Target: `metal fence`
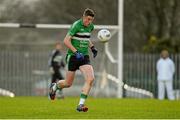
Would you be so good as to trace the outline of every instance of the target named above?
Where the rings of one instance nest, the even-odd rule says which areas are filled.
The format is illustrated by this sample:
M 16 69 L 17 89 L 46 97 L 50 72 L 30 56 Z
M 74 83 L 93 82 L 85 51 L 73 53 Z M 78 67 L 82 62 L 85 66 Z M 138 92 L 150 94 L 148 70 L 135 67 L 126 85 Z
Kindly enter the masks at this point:
M 127 53 L 129 54 L 124 54 L 124 69 L 123 67 L 124 75 L 124 82 L 129 85 L 134 87 L 137 88 L 143 89 L 149 91 L 153 93 L 154 97 L 157 97 L 157 76 L 156 67 L 156 63 L 160 56 L 159 54 L 149 54 L 131 53 Z M 175 72 L 173 84 L 174 91 L 175 91 L 179 92 L 180 88 L 180 63 L 179 65 L 180 59 L 180 54 L 175 54 L 170 56 L 171 57 L 175 64 Z
M 48 91 L 49 81 L 50 76 L 48 72 L 48 68 L 47 64 L 48 58 L 48 51 L 41 51 L 37 52 L 29 51 L 0 51 L 0 88 L 8 90 L 13 92 L 18 96 L 30 96 L 43 95 L 47 95 Z M 124 59 L 123 66 L 124 64 L 123 73 L 123 78 L 124 76 L 123 82 L 128 85 L 137 88 L 143 89 L 152 92 L 156 97 L 157 95 L 157 91 L 156 68 L 156 63 L 159 58 L 159 55 L 155 54 L 149 54 L 131 53 L 127 53 L 125 54 L 124 55 Z M 180 54 L 174 54 L 176 55 L 171 55 L 171 57 L 175 63 L 176 72 L 174 78 L 174 89 L 179 91 L 180 87 L 180 63 L 179 65 L 180 59 Z M 81 91 L 80 86 L 82 87 L 83 82 L 80 80 L 77 80 L 73 83 L 75 84 L 71 90 L 72 91 L 67 90 L 67 94 L 72 95 L 77 95 L 71 92 L 73 91 L 73 92 L 77 91 L 79 95 L 80 89 Z M 96 92 L 97 88 L 94 90 L 92 89 L 92 93 Z M 124 96 L 125 98 L 127 94 L 125 92 Z M 77 76 L 80 78 L 81 79 L 81 76 Z
M 39 92 L 43 92 L 45 91 L 41 91 L 41 86 L 43 83 L 38 87 L 40 88 L 35 88 L 39 81 L 43 81 L 47 80 L 47 74 L 43 71 L 47 71 L 47 62 L 48 56 L 47 52 L 36 52 L 12 51 L 1 51 L 0 54 L 0 59 L 1 57 L 0 64 L 0 88 L 6 89 L 11 91 L 15 93 L 17 95 L 34 95 L 36 94 L 35 90 L 38 89 Z

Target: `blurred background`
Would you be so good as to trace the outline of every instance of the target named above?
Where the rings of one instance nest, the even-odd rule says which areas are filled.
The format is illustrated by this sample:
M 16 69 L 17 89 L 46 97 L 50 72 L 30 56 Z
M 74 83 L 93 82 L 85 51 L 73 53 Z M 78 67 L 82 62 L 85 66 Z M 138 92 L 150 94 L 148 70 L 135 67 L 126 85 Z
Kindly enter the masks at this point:
M 156 63 L 159 58 L 160 51 L 163 49 L 168 49 L 170 53 L 170 57 L 174 60 L 176 72 L 173 85 L 177 100 L 179 99 L 180 81 L 180 38 L 180 0 L 124 0 L 124 13 L 123 18 L 124 22 L 123 27 L 123 70 L 123 97 L 142 98 L 156 98 L 157 96 Z M 7 90 L 12 92 L 18 96 L 47 96 L 50 80 L 48 64 L 49 55 L 54 47 L 56 41 L 62 42 L 67 32 L 68 28 L 48 28 L 44 29 L 40 28 L 24 28 L 0 27 L 0 89 Z M 38 24 L 67 24 L 69 25 L 80 18 L 85 8 L 90 8 L 94 10 L 96 14 L 94 24 L 97 25 L 118 25 L 118 0 L 35 0 L 0 0 L 0 23 Z M 99 52 L 98 56 L 95 60 L 91 58 L 92 64 L 94 66 L 96 79 L 92 90 L 90 94 L 95 97 L 116 97 L 118 88 L 116 78 L 117 80 L 117 63 L 112 63 L 105 54 L 105 44 L 98 41 L 96 36 L 99 29 L 95 29 L 92 35 L 92 39 Z M 77 70 L 77 76 L 72 87 L 72 88 L 64 90 L 66 96 L 78 96 L 84 82 L 82 77 Z M 111 29 L 112 37 L 108 44 L 108 48 L 114 59 L 118 59 L 118 33 L 117 29 Z M 65 57 L 66 49 L 63 46 L 63 54 Z M 63 73 L 64 76 L 65 69 Z

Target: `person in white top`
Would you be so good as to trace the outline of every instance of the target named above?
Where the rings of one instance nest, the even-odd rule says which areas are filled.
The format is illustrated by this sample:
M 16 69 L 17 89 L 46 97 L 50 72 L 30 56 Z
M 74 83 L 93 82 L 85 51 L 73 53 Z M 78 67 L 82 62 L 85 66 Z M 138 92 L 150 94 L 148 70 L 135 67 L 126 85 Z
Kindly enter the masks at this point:
M 167 91 L 167 96 L 169 100 L 173 100 L 175 99 L 173 91 L 173 77 L 175 70 L 174 66 L 174 62 L 169 58 L 169 54 L 167 50 L 163 50 L 161 53 L 161 57 L 157 62 L 156 68 L 157 70 L 158 89 L 158 99 L 163 100 L 165 95 L 165 87 Z

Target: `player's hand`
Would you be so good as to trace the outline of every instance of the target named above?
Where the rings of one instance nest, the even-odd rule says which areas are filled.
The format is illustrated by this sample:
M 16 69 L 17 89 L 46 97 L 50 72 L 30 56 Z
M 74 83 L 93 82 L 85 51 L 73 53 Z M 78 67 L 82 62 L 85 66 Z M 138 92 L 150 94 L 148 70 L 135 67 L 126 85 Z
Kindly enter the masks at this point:
M 77 51 L 76 50 L 75 55 L 77 60 L 83 60 L 84 59 L 84 55 L 81 53 Z
M 53 66 L 52 68 L 51 66 L 49 70 L 50 74 L 54 74 Z
M 93 54 L 94 59 L 96 57 L 98 52 L 96 48 L 93 46 L 92 45 L 91 50 Z

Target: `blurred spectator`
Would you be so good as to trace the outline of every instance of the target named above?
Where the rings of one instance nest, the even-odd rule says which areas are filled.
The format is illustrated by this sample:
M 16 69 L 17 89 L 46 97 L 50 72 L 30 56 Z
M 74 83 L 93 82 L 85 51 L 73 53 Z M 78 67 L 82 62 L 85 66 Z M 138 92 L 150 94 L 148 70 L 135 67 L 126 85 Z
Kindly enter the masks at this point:
M 65 66 L 63 59 L 63 56 L 61 52 L 62 48 L 62 46 L 60 42 L 57 42 L 55 46 L 55 48 L 52 52 L 50 56 L 49 63 L 50 70 L 51 76 L 51 83 L 55 83 L 60 80 L 63 80 L 64 78 L 61 72 L 62 68 L 66 67 Z M 60 98 L 64 98 L 64 96 L 62 92 L 62 90 L 57 90 L 57 97 Z
M 169 58 L 169 54 L 167 50 L 162 50 L 160 59 L 157 62 L 157 67 L 156 65 L 157 72 L 158 88 L 158 99 L 163 100 L 165 96 L 165 88 L 167 92 L 167 96 L 169 100 L 173 100 L 175 99 L 173 91 L 173 77 L 175 70 L 174 66 L 174 62 Z

